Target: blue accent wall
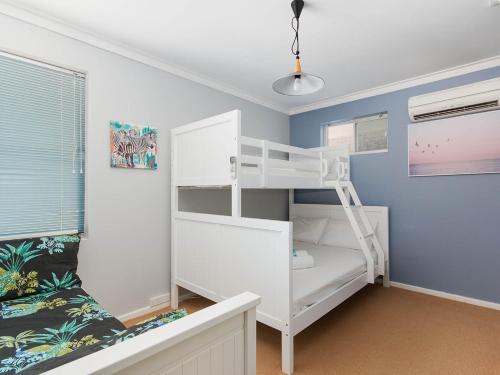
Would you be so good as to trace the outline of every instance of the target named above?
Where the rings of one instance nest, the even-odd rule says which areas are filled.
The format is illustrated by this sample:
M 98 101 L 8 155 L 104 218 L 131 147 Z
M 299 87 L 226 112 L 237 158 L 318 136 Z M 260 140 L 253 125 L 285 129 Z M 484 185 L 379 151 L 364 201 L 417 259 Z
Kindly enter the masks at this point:
M 392 280 L 413 285 L 500 303 L 500 174 L 421 177 L 408 177 L 407 166 L 407 127 L 410 122 L 407 107 L 409 97 L 493 78 L 500 77 L 500 67 L 489 69 L 423 85 L 292 116 L 290 122 L 291 145 L 303 147 L 316 147 L 320 145 L 321 124 L 386 111 L 389 116 L 388 143 L 390 152 L 365 155 L 353 155 L 351 161 L 353 182 L 363 204 L 388 206 L 390 215 L 390 263 Z M 295 198 L 298 203 L 337 203 L 336 193 L 331 191 L 297 191 Z

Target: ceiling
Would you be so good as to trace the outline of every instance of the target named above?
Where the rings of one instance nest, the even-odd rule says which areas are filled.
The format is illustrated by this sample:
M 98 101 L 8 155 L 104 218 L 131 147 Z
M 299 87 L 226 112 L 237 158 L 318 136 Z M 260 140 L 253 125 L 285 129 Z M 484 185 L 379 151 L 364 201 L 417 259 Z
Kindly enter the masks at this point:
M 138 51 L 218 84 L 286 112 L 327 98 L 336 97 L 500 55 L 500 6 L 489 7 L 490 0 L 382 0 L 376 1 L 354 0 L 307 0 L 301 19 L 301 53 L 303 71 L 323 77 L 326 83 L 321 92 L 301 97 L 286 97 L 272 92 L 271 85 L 275 79 L 292 71 L 294 61 L 290 51 L 293 35 L 290 25 L 292 14 L 289 0 L 219 0 L 215 1 L 183 0 L 26 0 L 4 1 L 8 3 L 60 21 L 106 40 Z

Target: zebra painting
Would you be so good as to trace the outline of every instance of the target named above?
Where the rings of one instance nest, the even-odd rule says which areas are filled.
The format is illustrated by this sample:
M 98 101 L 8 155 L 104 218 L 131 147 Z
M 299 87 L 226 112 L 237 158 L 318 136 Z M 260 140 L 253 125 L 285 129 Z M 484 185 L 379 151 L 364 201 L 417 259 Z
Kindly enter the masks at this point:
M 112 121 L 110 124 L 110 141 L 111 167 L 120 168 L 149 169 L 157 169 L 157 156 L 158 152 L 157 139 L 157 130 L 153 128 Z

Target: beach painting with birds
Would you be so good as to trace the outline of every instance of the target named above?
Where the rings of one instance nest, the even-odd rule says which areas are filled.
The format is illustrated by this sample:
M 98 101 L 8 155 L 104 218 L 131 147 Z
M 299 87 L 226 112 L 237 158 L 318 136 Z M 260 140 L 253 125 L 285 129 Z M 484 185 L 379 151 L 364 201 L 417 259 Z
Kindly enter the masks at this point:
M 500 173 L 500 110 L 492 111 L 442 119 L 419 123 L 410 124 L 408 128 L 408 153 L 409 165 L 408 170 L 409 176 L 424 176 L 491 173 Z
M 142 126 L 114 121 L 110 121 L 110 145 L 111 167 L 118 168 L 149 169 L 157 169 L 158 146 L 157 143 L 157 129 L 147 126 Z

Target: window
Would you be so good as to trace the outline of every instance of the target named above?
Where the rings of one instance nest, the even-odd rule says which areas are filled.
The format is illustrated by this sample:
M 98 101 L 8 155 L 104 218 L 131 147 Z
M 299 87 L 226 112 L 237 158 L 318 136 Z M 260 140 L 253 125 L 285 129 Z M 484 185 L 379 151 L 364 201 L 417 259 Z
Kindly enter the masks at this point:
M 84 232 L 85 185 L 85 75 L 0 52 L 0 237 L 7 237 L 34 234 Z
M 386 151 L 388 147 L 387 140 L 388 118 L 387 113 L 355 119 L 351 121 L 330 123 L 325 127 L 325 145 L 330 146 L 335 146 L 341 144 L 347 144 L 352 153 L 358 153 L 378 151 Z

